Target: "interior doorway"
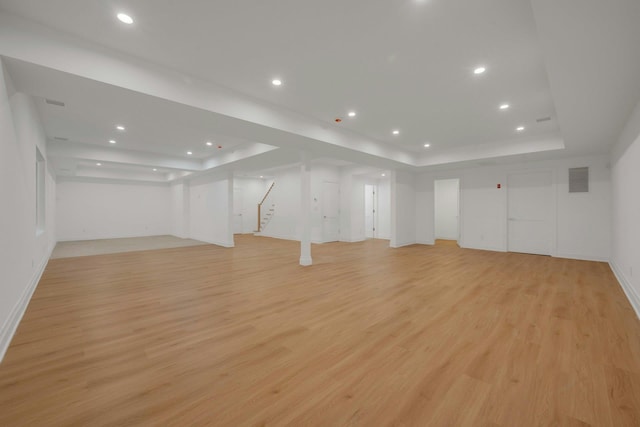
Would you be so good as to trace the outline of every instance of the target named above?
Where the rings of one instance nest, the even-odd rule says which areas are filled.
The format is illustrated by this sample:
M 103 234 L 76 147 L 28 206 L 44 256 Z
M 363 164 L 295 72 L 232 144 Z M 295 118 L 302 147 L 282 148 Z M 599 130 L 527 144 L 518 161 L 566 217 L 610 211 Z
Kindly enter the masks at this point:
M 451 240 L 459 243 L 460 235 L 460 181 L 457 177 L 453 179 L 445 179 L 435 180 L 434 185 L 434 206 L 435 228 L 435 238 L 443 240 Z
M 365 238 L 376 238 L 378 234 L 376 229 L 377 227 L 377 207 L 378 203 L 377 189 L 376 185 L 365 184 L 364 189 L 364 200 L 365 208 L 364 206 L 365 218 Z

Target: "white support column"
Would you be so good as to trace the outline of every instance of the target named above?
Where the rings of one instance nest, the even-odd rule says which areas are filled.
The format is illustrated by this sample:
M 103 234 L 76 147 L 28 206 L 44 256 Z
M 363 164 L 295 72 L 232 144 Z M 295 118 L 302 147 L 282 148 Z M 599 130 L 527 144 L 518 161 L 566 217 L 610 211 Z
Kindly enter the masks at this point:
M 300 232 L 301 232 L 300 239 L 301 244 L 300 265 L 305 266 L 312 265 L 311 250 L 311 176 L 309 156 L 305 153 L 301 153 L 302 162 L 300 175 L 301 189 Z

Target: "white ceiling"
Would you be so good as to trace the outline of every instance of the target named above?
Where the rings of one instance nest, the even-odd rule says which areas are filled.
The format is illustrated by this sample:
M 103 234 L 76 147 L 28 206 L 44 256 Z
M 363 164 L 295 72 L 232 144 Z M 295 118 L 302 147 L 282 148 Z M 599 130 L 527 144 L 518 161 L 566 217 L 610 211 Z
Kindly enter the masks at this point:
M 504 147 L 503 155 L 514 154 L 507 147 L 554 137 L 563 141 L 567 151 L 573 155 L 608 151 L 640 95 L 640 29 L 640 3 L 636 0 L 587 1 L 581 0 L 415 0 L 381 1 L 361 0 L 285 1 L 235 0 L 164 2 L 149 0 L 107 2 L 96 0 L 0 0 L 0 10 L 70 35 L 98 51 L 106 49 L 147 61 L 158 69 L 179 71 L 188 80 L 209 81 L 277 111 L 288 111 L 323 124 L 348 139 L 370 141 L 416 158 L 410 165 L 456 162 L 447 152 L 479 152 L 478 146 Z M 113 150 L 132 150 L 182 158 L 189 149 L 202 161 L 221 154 L 203 144 L 207 139 L 223 145 L 222 152 L 259 143 L 290 150 L 296 146 L 249 129 L 252 123 L 234 124 L 209 111 L 147 95 L 144 88 L 124 88 L 11 59 L 8 67 L 17 87 L 33 95 L 65 101 L 65 109 L 39 103 L 48 137 L 67 137 L 71 142 L 103 146 L 112 138 L 119 140 Z M 356 143 L 346 152 L 316 141 L 316 157 L 372 164 L 371 149 L 359 157 Z M 122 10 L 136 19 L 129 27 L 114 18 Z M 477 64 L 487 66 L 487 72 L 477 77 L 472 71 Z M 128 130 L 124 133 L 115 132 L 114 125 L 124 123 Z M 269 84 L 275 76 L 284 80 L 280 88 Z M 506 101 L 511 107 L 503 112 L 497 107 Z M 352 120 L 345 115 L 351 109 L 358 113 Z M 391 129 L 400 129 L 400 135 L 392 136 Z M 541 117 L 551 117 L 550 121 L 536 122 Z M 375 164 L 380 167 L 398 166 L 393 164 Z M 514 131 L 522 124 L 526 132 Z M 155 162 L 138 162 L 145 167 Z M 344 119 L 336 126 L 335 117 Z

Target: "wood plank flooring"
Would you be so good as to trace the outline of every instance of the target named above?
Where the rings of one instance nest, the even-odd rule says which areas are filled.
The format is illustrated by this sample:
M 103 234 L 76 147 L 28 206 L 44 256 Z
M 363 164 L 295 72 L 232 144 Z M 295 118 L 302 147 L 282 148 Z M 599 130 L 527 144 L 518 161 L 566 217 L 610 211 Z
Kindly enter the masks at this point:
M 51 260 L 0 369 L 0 426 L 116 425 L 219 426 L 640 426 L 640 324 L 607 264 L 528 255 L 466 250 L 448 244 L 390 249 L 386 241 L 313 245 L 314 266 L 298 267 L 298 243 L 250 236 L 236 236 L 236 249 L 202 246 Z

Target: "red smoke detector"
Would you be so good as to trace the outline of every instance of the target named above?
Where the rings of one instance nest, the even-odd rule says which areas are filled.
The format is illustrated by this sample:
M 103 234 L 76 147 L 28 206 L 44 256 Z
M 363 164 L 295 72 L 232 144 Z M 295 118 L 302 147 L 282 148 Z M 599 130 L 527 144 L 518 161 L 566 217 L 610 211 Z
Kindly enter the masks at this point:
M 336 118 L 335 121 L 337 123 L 339 123 L 343 120 L 340 118 Z

